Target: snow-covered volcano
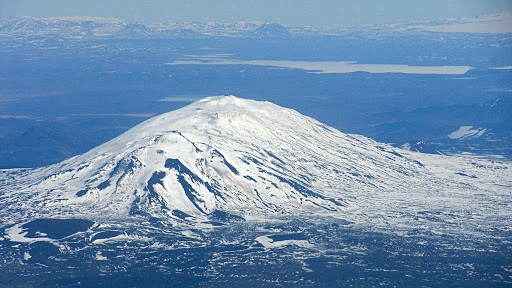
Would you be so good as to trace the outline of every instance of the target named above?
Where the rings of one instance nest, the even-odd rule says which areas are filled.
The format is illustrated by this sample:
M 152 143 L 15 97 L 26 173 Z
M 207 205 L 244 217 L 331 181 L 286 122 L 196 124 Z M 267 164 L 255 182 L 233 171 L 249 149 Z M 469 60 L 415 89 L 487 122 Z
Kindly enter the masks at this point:
M 16 222 L 20 219 L 52 216 L 113 219 L 146 216 L 172 221 L 202 221 L 217 210 L 249 219 L 277 215 L 327 215 L 355 221 L 372 218 L 372 225 L 387 225 L 390 221 L 407 223 L 422 216 L 417 212 L 428 211 L 450 211 L 452 221 L 466 217 L 469 212 L 477 219 L 485 218 L 495 202 L 503 201 L 508 164 L 468 161 L 457 158 L 446 159 L 441 156 L 428 156 L 396 149 L 361 136 L 345 134 L 292 110 L 269 103 L 242 99 L 232 96 L 208 97 L 183 108 L 150 119 L 112 140 L 82 155 L 68 159 L 58 164 L 34 170 L 10 170 L 2 172 L 0 200 L 8 206 L 1 214 L 4 224 Z

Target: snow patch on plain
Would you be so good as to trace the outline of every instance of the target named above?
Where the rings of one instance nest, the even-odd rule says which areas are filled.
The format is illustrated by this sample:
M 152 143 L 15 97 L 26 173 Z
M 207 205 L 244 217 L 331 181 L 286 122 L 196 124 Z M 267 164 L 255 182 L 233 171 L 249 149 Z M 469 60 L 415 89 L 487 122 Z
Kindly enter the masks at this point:
M 473 126 L 461 126 L 459 129 L 453 132 L 448 135 L 449 138 L 452 139 L 464 140 L 477 138 L 483 135 L 487 130 L 488 129 L 480 128 L 473 128 Z
M 107 242 L 127 241 L 148 241 L 151 239 L 149 238 L 144 236 L 134 235 L 129 235 L 124 233 L 122 234 L 108 238 L 97 239 L 92 242 L 94 244 L 103 244 Z
M 103 256 L 101 251 L 98 251 L 95 256 L 95 259 L 99 261 L 104 261 L 108 260 L 108 258 L 104 256 Z
M 48 242 L 52 242 L 55 240 L 50 238 L 44 237 L 33 238 L 25 237 L 28 233 L 29 232 L 24 230 L 20 227 L 27 223 L 21 223 L 23 224 L 18 224 L 5 230 L 6 236 L 4 236 L 12 242 L 27 243 L 32 243 L 40 241 Z
M 255 239 L 255 240 L 261 244 L 266 248 L 275 248 L 293 245 L 305 248 L 309 248 L 314 246 L 306 240 L 289 240 L 275 241 L 270 238 L 266 236 L 260 236 Z

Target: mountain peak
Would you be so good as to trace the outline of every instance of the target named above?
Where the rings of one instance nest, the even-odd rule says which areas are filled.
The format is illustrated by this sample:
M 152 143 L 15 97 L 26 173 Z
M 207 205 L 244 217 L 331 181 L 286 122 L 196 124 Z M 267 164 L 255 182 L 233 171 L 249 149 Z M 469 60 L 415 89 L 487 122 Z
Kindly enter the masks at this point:
M 267 23 L 263 24 L 255 30 L 252 34 L 257 37 L 288 37 L 291 35 L 287 28 L 279 24 L 275 23 Z
M 31 231 L 29 227 L 51 223 L 63 232 L 61 225 L 71 220 L 68 226 L 83 225 L 83 229 L 91 229 L 89 238 L 95 244 L 96 235 L 118 235 L 128 226 L 142 235 L 157 235 L 159 241 L 163 235 L 185 235 L 188 241 L 211 237 L 212 228 L 231 230 L 234 226 L 249 230 L 261 223 L 286 223 L 296 232 L 302 230 L 295 223 L 328 223 L 332 221 L 374 231 L 394 231 L 408 235 L 410 231 L 425 231 L 427 235 L 452 233 L 472 236 L 487 230 L 491 222 L 498 231 L 508 231 L 509 218 L 506 204 L 510 197 L 510 164 L 491 161 L 419 154 L 397 149 L 362 136 L 345 134 L 297 112 L 268 102 L 253 101 L 232 96 L 206 97 L 181 109 L 157 116 L 144 122 L 106 143 L 88 152 L 54 165 L 37 169 L 0 170 L 0 226 L 6 227 L 4 239 L 23 242 L 52 241 L 52 234 L 43 229 Z M 266 232 L 274 225 L 265 225 Z M 329 229 L 325 237 L 332 236 Z
M 152 215 L 174 220 L 179 215 L 188 215 L 189 219 L 199 219 L 219 210 L 246 217 L 259 214 L 334 213 L 350 209 L 354 193 L 384 187 L 392 181 L 396 190 L 402 185 L 403 179 L 415 174 L 421 166 L 418 162 L 408 159 L 388 146 L 363 137 L 345 134 L 292 110 L 269 103 L 239 98 L 231 95 L 204 98 L 181 109 L 157 116 L 142 123 L 116 138 L 84 154 L 36 171 L 31 188 L 48 197 L 47 191 L 52 191 L 52 198 L 59 198 L 72 211 L 117 217 L 133 215 Z
M 139 217 L 154 217 L 163 221 L 204 223 L 219 213 L 226 213 L 247 219 L 285 215 L 320 215 L 346 218 L 348 214 L 359 215 L 387 213 L 389 205 L 398 205 L 414 191 L 415 195 L 432 192 L 432 185 L 449 185 L 454 174 L 446 175 L 446 169 L 436 176 L 419 161 L 411 157 L 411 153 L 372 140 L 362 136 L 344 134 L 296 111 L 267 102 L 244 99 L 229 95 L 205 98 L 180 109 L 151 118 L 108 142 L 86 153 L 66 160 L 58 164 L 7 176 L 17 185 L 3 189 L 6 193 L 2 200 L 7 202 L 22 199 L 32 205 L 21 212 L 0 214 L 9 223 L 24 215 L 58 215 L 62 217 L 114 218 Z
M 197 103 L 201 103 L 205 105 L 220 106 L 228 105 L 241 106 L 255 104 L 257 103 L 257 101 L 240 98 L 236 96 L 232 95 L 223 95 L 219 96 L 213 96 L 207 97 L 197 101 Z

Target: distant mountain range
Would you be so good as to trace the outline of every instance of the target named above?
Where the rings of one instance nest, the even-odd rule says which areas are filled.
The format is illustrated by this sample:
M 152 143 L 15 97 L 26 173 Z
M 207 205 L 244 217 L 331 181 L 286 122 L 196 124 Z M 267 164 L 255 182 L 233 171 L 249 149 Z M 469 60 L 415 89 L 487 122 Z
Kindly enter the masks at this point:
M 30 16 L 0 19 L 0 36 L 8 37 L 55 36 L 72 39 L 89 39 L 106 37 L 118 38 L 194 38 L 223 36 L 228 37 L 287 37 L 291 35 L 346 35 L 363 32 L 378 37 L 391 33 L 402 33 L 411 32 L 415 33 L 428 32 L 491 33 L 512 33 L 512 15 L 508 14 L 472 18 L 452 19 L 418 22 L 409 22 L 393 24 L 379 25 L 345 26 L 336 25 L 324 26 L 292 26 L 286 27 L 280 24 L 243 21 L 239 21 L 235 23 L 228 23 L 210 22 L 206 23 L 196 22 L 187 22 L 183 23 L 169 22 L 154 24 L 135 23 L 116 18 L 77 16 L 39 18 Z
M 196 38 L 212 36 L 245 37 L 279 37 L 288 36 L 290 33 L 286 27 L 276 23 L 254 23 L 242 21 L 232 24 L 214 23 L 216 22 L 204 23 L 193 22 L 181 23 L 176 23 L 170 22 L 151 25 L 147 25 L 140 23 L 134 23 L 115 18 L 89 17 L 56 17 L 50 18 L 21 17 L 17 18 L 5 19 L 0 21 L 0 35 L 7 37 L 52 36 L 74 39 L 84 39 L 108 37 L 112 38 Z

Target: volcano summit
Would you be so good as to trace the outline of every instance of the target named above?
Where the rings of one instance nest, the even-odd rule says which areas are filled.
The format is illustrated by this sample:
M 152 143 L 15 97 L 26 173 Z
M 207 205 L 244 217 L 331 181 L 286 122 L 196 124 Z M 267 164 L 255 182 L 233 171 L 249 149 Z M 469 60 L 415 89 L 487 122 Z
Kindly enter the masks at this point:
M 292 110 L 269 103 L 243 99 L 232 96 L 208 97 L 181 109 L 149 119 L 116 138 L 86 153 L 53 165 L 36 169 L 13 169 L 0 171 L 0 218 L 3 234 L 0 238 L 0 250 L 8 255 L 2 265 L 7 279 L 17 279 L 14 275 L 28 265 L 43 264 L 61 272 L 71 267 L 82 269 L 75 263 L 104 261 L 100 270 L 115 274 L 115 267 L 135 267 L 135 262 L 145 267 L 160 267 L 165 275 L 174 275 L 176 283 L 187 284 L 216 279 L 220 284 L 227 280 L 210 271 L 221 271 L 219 262 L 194 262 L 194 272 L 183 278 L 173 267 L 183 260 L 156 257 L 153 253 L 176 253 L 179 249 L 231 247 L 223 252 L 239 249 L 245 254 L 234 262 L 241 263 L 255 251 L 263 255 L 274 248 L 287 249 L 326 251 L 344 244 L 337 233 L 325 232 L 334 227 L 344 227 L 347 236 L 357 230 L 391 237 L 444 235 L 459 240 L 467 238 L 473 250 L 490 238 L 498 239 L 497 246 L 510 235 L 511 212 L 510 207 L 510 164 L 493 160 L 427 155 L 397 149 L 362 136 L 345 134 Z M 296 262 L 302 272 L 309 270 L 303 256 Z M 291 277 L 285 285 L 299 285 L 301 277 Z M 42 273 L 36 266 L 30 266 L 30 276 Z M 73 273 L 68 284 L 82 279 Z M 89 274 L 97 273 L 96 268 L 89 268 Z M 209 249 L 203 257 L 212 257 Z M 227 255 L 215 250 L 221 258 Z M 128 249 L 135 257 L 127 257 Z M 65 262 L 68 268 L 58 265 Z
M 233 212 L 246 217 L 259 214 L 333 213 L 355 208 L 354 199 L 368 190 L 404 190 L 410 187 L 409 178 L 413 182 L 421 173 L 421 163 L 403 156 L 390 147 L 359 136 L 343 134 L 295 111 L 267 103 L 241 99 L 233 96 L 223 96 L 203 99 L 185 108 L 158 116 L 145 122 L 107 143 L 87 153 L 67 160 L 59 164 L 31 171 L 24 180 L 31 191 L 25 195 L 32 208 L 36 202 L 41 204 L 36 210 L 51 212 L 55 207 L 55 198 L 66 209 L 57 213 L 62 216 L 73 217 L 75 213 L 97 217 L 123 218 L 132 215 L 146 215 L 170 220 L 182 218 L 184 214 L 199 218 L 218 210 Z M 24 215 L 15 215 L 17 220 Z

